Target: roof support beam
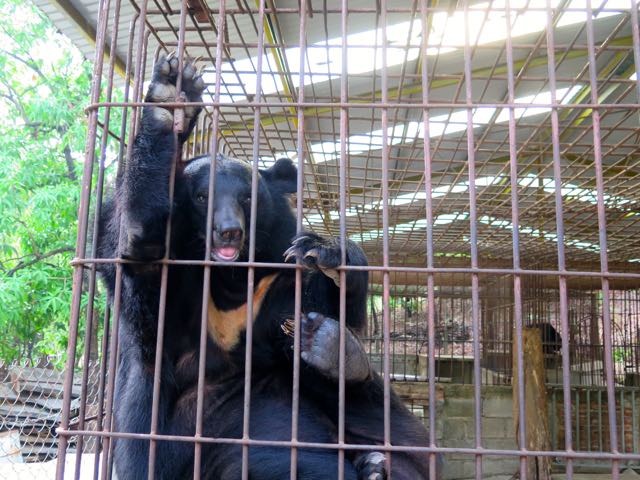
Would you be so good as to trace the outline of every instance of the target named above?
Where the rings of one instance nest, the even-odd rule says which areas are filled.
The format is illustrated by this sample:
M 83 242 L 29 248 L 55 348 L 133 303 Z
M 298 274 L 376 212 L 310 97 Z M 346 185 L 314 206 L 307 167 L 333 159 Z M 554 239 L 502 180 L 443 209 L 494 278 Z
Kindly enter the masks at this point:
M 69 0 L 50 0 L 50 4 L 54 6 L 62 13 L 69 18 L 72 23 L 77 27 L 80 32 L 94 47 L 96 43 L 96 33 L 95 26 L 86 19 L 82 15 Z M 123 77 L 125 76 L 126 68 L 126 63 L 116 54 L 114 66 L 116 72 Z M 104 61 L 108 62 L 110 58 L 110 45 L 104 45 Z
M 402 286 L 412 286 L 417 287 L 416 292 L 425 295 L 427 282 L 427 273 L 411 271 L 404 272 L 396 271 L 390 271 L 390 283 L 397 289 L 402 290 Z M 471 273 L 438 272 L 434 274 L 436 286 L 471 286 Z M 587 290 L 600 290 L 602 281 L 600 276 L 585 276 L 567 275 L 568 287 L 572 289 Z M 619 290 L 640 288 L 640 279 L 632 278 L 610 277 L 609 281 L 612 289 Z M 481 261 L 480 269 L 507 269 L 512 268 L 512 263 L 496 260 Z M 382 271 L 377 270 L 369 272 L 370 288 L 375 291 L 382 285 Z M 448 260 L 439 266 L 443 268 L 470 268 L 470 261 L 467 259 L 458 261 Z M 544 288 L 557 289 L 558 285 L 557 275 L 546 275 L 541 277 Z M 598 262 L 592 263 L 581 263 L 575 271 L 594 272 L 600 272 L 600 266 Z M 610 265 L 610 270 L 618 272 L 626 272 L 637 273 L 633 269 L 633 264 L 622 264 Z M 403 265 L 403 267 L 424 267 L 424 263 L 420 265 Z M 489 275 L 488 273 L 478 272 L 482 275 Z

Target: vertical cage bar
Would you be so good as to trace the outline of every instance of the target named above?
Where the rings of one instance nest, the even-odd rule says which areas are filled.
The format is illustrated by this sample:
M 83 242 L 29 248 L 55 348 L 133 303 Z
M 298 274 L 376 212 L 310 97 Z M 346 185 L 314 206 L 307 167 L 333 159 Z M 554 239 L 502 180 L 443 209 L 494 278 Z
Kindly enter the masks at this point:
M 473 104 L 472 81 L 472 63 L 470 30 L 468 3 L 464 4 L 464 21 L 465 25 L 464 32 L 465 39 L 464 44 L 464 73 L 465 97 L 467 106 L 466 111 L 467 166 L 468 170 L 469 210 L 471 269 L 478 269 L 478 245 L 477 222 L 475 143 L 474 138 L 473 120 L 474 110 L 471 105 Z M 474 271 L 471 275 L 472 285 L 471 317 L 473 334 L 474 378 L 474 443 L 477 452 L 482 449 L 481 381 L 479 352 L 480 348 L 479 339 L 480 334 L 479 325 L 479 284 L 478 273 Z M 475 453 L 475 474 L 476 480 L 482 480 L 482 454 Z
M 64 379 L 64 391 L 60 425 L 58 432 L 60 438 L 58 446 L 58 459 L 56 467 L 56 478 L 60 480 L 64 477 L 66 454 L 70 432 L 68 431 L 71 399 L 76 354 L 78 330 L 81 311 L 83 276 L 83 265 L 77 263 L 74 267 L 72 286 L 72 297 L 67 354 L 66 371 Z M 75 258 L 83 259 L 86 255 L 86 245 L 88 230 L 90 201 L 98 119 L 98 109 L 93 109 L 89 113 L 81 196 L 78 214 L 78 231 L 76 239 L 76 245 Z M 100 98 L 107 23 L 110 0 L 102 0 L 99 5 L 98 16 L 98 26 L 96 37 L 95 59 L 91 92 L 91 104 L 97 103 Z
M 592 405 L 591 396 L 591 391 L 587 389 L 586 394 L 586 400 L 585 398 L 587 415 L 586 416 L 586 433 L 587 443 L 586 450 L 591 450 L 591 409 Z
M 615 399 L 613 354 L 612 349 L 612 321 L 610 313 L 610 293 L 608 277 L 602 276 L 602 310 L 603 328 L 604 358 L 611 450 L 614 454 L 619 452 L 618 445 Z M 604 202 L 604 184 L 601 142 L 600 111 L 597 107 L 592 109 L 593 149 L 595 168 L 597 199 L 597 210 L 601 272 L 604 274 L 608 273 L 607 232 L 606 212 Z M 593 24 L 593 12 L 591 0 L 586 1 L 586 24 L 589 71 L 589 81 L 591 92 L 591 101 L 595 106 L 599 104 L 597 80 L 597 67 L 595 51 L 595 38 Z M 619 461 L 615 458 L 612 462 L 612 476 L 614 480 L 619 479 Z
M 434 269 L 433 218 L 432 180 L 432 156 L 430 138 L 430 129 L 429 122 L 430 114 L 428 106 L 429 102 L 429 79 L 428 46 L 431 18 L 427 9 L 429 0 L 421 0 L 422 41 L 421 58 L 422 66 L 421 73 L 422 101 L 425 106 L 422 111 L 422 121 L 424 132 L 423 154 L 424 160 L 424 179 L 426 214 L 426 260 L 427 268 Z M 436 396 L 435 379 L 436 375 L 435 366 L 435 309 L 434 274 L 430 272 L 427 276 L 427 294 L 428 362 L 428 392 L 429 444 L 430 448 L 436 448 Z M 437 456 L 434 452 L 429 454 L 429 479 L 436 479 Z
M 640 451 L 640 428 L 638 418 L 638 406 L 637 391 L 632 389 L 631 394 L 631 400 L 632 418 L 631 422 L 632 436 L 632 451 L 636 452 Z
M 294 309 L 294 328 L 293 360 L 292 413 L 291 442 L 298 442 L 298 430 L 300 390 L 300 325 L 302 298 L 302 268 L 297 268 L 295 274 Z M 302 219 L 304 211 L 304 205 L 303 201 L 304 193 L 305 141 L 305 119 L 304 108 L 297 107 L 297 136 L 296 151 L 298 160 L 296 194 L 296 232 L 301 233 L 303 229 Z M 299 35 L 298 39 L 299 53 L 299 65 L 298 102 L 304 105 L 305 97 L 304 88 L 305 84 L 306 40 L 307 0 L 301 0 L 299 4 Z M 298 448 L 292 445 L 290 462 L 291 466 L 290 479 L 295 480 L 297 477 Z
M 388 44 L 387 33 L 387 0 L 380 0 L 380 21 L 382 28 L 382 44 L 381 87 L 382 91 L 381 100 L 382 155 L 382 173 L 381 177 L 382 187 L 382 212 L 383 234 L 383 276 L 383 328 L 384 354 L 383 369 L 384 391 L 383 411 L 384 423 L 384 444 L 386 448 L 391 445 L 391 427 L 390 404 L 391 377 L 390 362 L 390 314 L 389 305 L 390 277 L 388 269 L 390 265 L 389 230 L 389 163 L 388 120 L 388 91 L 387 48 Z M 387 465 L 391 466 L 391 457 L 390 452 L 386 450 Z
M 625 410 L 625 390 L 619 390 L 620 406 L 620 438 L 621 442 L 620 449 L 624 454 L 627 450 L 625 430 L 625 422 L 624 418 Z M 614 404 L 614 409 L 616 408 Z
M 345 174 L 347 150 L 349 108 L 345 106 L 348 100 L 348 67 L 347 56 L 348 0 L 342 0 L 341 19 L 341 67 L 340 90 L 340 149 L 339 172 L 339 198 L 341 246 L 341 265 L 344 265 L 344 245 L 345 239 L 342 234 L 343 233 L 345 205 Z M 341 282 L 340 291 L 340 299 L 339 320 L 340 324 L 338 401 L 338 480 L 344 480 L 344 468 L 345 454 L 344 450 L 345 434 L 345 348 L 344 285 L 345 280 L 344 271 L 340 270 L 340 277 Z
M 581 426 L 580 421 L 580 417 L 581 403 L 580 392 L 576 390 L 574 393 L 575 401 L 575 421 L 574 425 L 576 434 L 576 449 L 579 450 L 581 449 L 580 441 L 581 439 L 580 430 Z
M 97 277 L 97 265 L 93 262 L 90 267 L 87 309 L 85 318 L 84 355 L 82 371 L 80 409 L 78 420 L 78 430 L 84 430 L 85 424 L 86 407 L 90 365 L 90 355 L 92 331 Z M 96 256 L 98 244 L 100 218 L 102 209 L 106 150 L 109 134 L 111 107 L 107 106 L 105 110 L 100 148 L 99 168 L 95 195 L 96 199 L 96 206 L 94 210 L 93 233 L 91 245 L 92 256 Z M 118 21 L 120 12 L 121 0 L 116 0 L 114 8 L 112 32 L 109 52 L 116 52 L 116 48 L 119 31 Z M 108 83 L 106 93 L 106 102 L 111 102 L 112 98 L 115 60 L 115 53 L 110 53 L 109 58 L 108 71 L 106 79 Z M 81 456 L 83 452 L 84 436 L 79 434 L 76 448 L 78 453 L 76 457 L 74 475 L 75 480 L 80 479 L 81 467 Z M 120 131 L 120 142 L 124 134 Z M 108 20 L 104 26 L 106 31 Z M 104 14 L 109 10 L 108 5 Z M 100 443 L 96 437 L 96 444 Z
M 554 182 L 556 186 L 554 194 L 558 264 L 558 270 L 563 273 L 566 269 L 564 221 L 562 191 L 562 171 L 560 153 L 560 139 L 556 89 L 556 69 L 554 23 L 550 0 L 546 1 L 547 34 L 547 70 L 548 74 L 552 108 L 551 113 L 551 124 L 553 167 Z M 558 279 L 559 285 L 559 313 L 563 332 L 561 349 L 562 357 L 562 364 L 563 412 L 565 439 L 565 448 L 568 452 L 573 450 L 571 398 L 570 371 L 569 331 L 567 289 L 567 281 L 566 276 L 559 275 Z M 573 476 L 573 462 L 572 458 L 566 458 L 565 465 L 567 478 L 571 480 Z
M 135 34 L 135 28 L 139 15 L 136 11 L 132 16 L 129 26 L 129 33 L 127 47 L 127 52 L 124 81 L 125 81 L 123 97 L 123 102 L 128 102 L 131 88 L 131 82 L 133 55 L 133 45 Z M 118 162 L 116 178 L 121 178 L 126 163 L 125 156 L 125 150 L 129 154 L 129 146 L 132 142 L 125 142 L 127 127 L 127 116 L 129 109 L 125 106 L 123 109 L 121 123 L 121 135 L 118 152 Z M 134 87 L 133 94 L 135 98 L 136 93 L 135 88 L 136 82 L 134 79 Z M 131 131 L 129 131 L 129 137 L 132 139 Z
M 507 65 L 508 109 L 509 168 L 510 174 L 512 239 L 513 270 L 520 270 L 520 226 L 518 187 L 518 168 L 516 147 L 515 102 L 514 70 L 513 65 L 513 50 L 511 38 L 511 14 L 510 1 L 506 0 L 505 4 L 506 30 L 506 61 Z M 527 450 L 525 426 L 525 408 L 523 363 L 524 359 L 523 353 L 522 330 L 523 325 L 522 316 L 521 275 L 513 274 L 514 309 L 516 324 L 515 334 L 517 338 L 517 359 L 518 371 L 511 374 L 518 376 L 519 418 L 519 441 L 521 450 Z M 526 478 L 526 457 L 520 457 L 520 474 L 522 478 Z
M 109 344 L 109 361 L 104 423 L 103 428 L 113 432 L 113 408 L 116 372 L 118 361 L 118 345 L 119 325 L 121 306 L 122 280 L 122 265 L 119 261 L 116 265 L 113 306 L 112 327 Z M 144 54 L 144 25 L 146 13 L 146 0 L 143 3 L 141 12 L 133 17 L 130 24 L 127 72 L 134 71 L 133 99 L 139 101 L 143 75 L 139 74 L 140 70 L 141 58 Z M 101 479 L 105 480 L 111 477 L 113 443 L 110 435 L 104 436 L 103 447 L 102 472 Z M 131 158 L 137 121 L 137 107 L 134 107 L 130 120 L 128 132 L 129 139 L 127 143 L 126 158 Z M 132 65 L 133 60 L 132 51 L 135 38 L 136 24 L 138 20 L 142 23 L 138 28 L 138 35 L 136 65 Z M 125 167 L 126 159 L 122 154 L 123 150 L 121 145 L 117 175 L 120 179 Z M 124 234 L 124 227 L 122 223 L 119 230 L 118 251 L 121 251 Z M 125 88 L 125 94 L 129 94 L 128 84 Z M 126 115 L 123 115 L 123 126 L 126 120 Z M 129 98 L 125 96 L 125 102 Z
M 208 331 L 208 308 L 210 295 L 211 266 L 205 266 L 203 270 L 203 284 L 201 314 L 197 388 L 196 397 L 196 415 L 195 436 L 198 440 L 203 437 L 204 397 Z M 209 153 L 210 157 L 207 210 L 206 218 L 205 261 L 210 258 L 213 227 L 213 219 L 215 191 L 216 163 L 218 152 L 219 123 L 220 109 L 219 105 L 214 105 L 211 117 Z M 217 29 L 215 59 L 215 76 L 214 95 L 213 99 L 215 103 L 220 101 L 222 62 L 222 56 L 226 27 L 226 0 L 220 0 L 219 7 Z M 201 476 L 202 450 L 202 442 L 196 442 L 194 448 L 194 462 L 193 479 L 198 480 Z M 202 133 L 204 133 L 204 122 Z
M 637 95 L 636 99 L 640 104 L 640 30 L 638 10 L 638 0 L 630 0 L 630 7 L 632 35 L 632 41 L 634 57 L 636 81 L 636 89 Z
M 249 242 L 249 263 L 255 263 L 256 225 L 259 172 L 258 168 L 260 148 L 260 129 L 262 93 L 262 82 L 264 47 L 265 0 L 258 0 L 259 4 L 258 21 L 258 39 L 256 77 L 256 91 L 253 124 L 253 134 L 250 219 Z M 244 394 L 243 415 L 242 480 L 249 480 L 249 472 L 248 463 L 249 451 L 247 442 L 250 438 L 251 373 L 252 369 L 253 334 L 253 305 L 255 268 L 249 265 L 247 283 L 247 306 L 246 339 Z
M 103 411 L 105 399 L 106 375 L 106 371 L 108 352 L 111 311 L 108 301 L 105 306 L 105 311 L 103 319 L 103 333 L 101 353 L 101 359 L 98 386 L 98 401 L 97 399 L 98 408 L 96 414 L 96 432 L 103 431 L 103 419 L 104 415 Z M 96 480 L 99 478 L 99 472 L 101 456 L 105 455 L 102 450 L 103 438 L 97 436 L 95 440 L 93 478 Z
M 158 426 L 160 403 L 160 389 L 161 385 L 164 338 L 166 318 L 168 279 L 169 264 L 163 263 L 161 269 L 160 296 L 158 318 L 153 387 L 150 434 L 158 434 Z M 178 74 L 176 80 L 176 97 L 175 101 L 179 101 L 182 85 L 182 73 L 184 69 L 185 37 L 185 32 L 187 8 L 187 0 L 182 0 L 179 20 L 178 57 Z M 174 126 L 174 141 L 177 148 L 171 166 L 169 181 L 169 205 L 172 206 L 175 190 L 175 183 L 176 167 L 181 158 L 181 150 L 178 139 L 178 133 Z M 150 440 L 148 462 L 148 479 L 153 480 L 155 476 L 155 463 L 157 452 L 157 442 L 152 436 Z M 169 259 L 172 227 L 172 208 L 170 207 L 166 231 L 164 260 Z M 138 70 L 139 74 L 145 70 Z

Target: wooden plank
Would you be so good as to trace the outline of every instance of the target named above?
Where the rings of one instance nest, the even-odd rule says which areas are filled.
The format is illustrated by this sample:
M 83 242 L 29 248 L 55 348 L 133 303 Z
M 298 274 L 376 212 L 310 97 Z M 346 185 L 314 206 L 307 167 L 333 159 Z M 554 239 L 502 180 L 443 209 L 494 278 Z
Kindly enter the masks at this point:
M 48 397 L 61 398 L 64 386 L 64 372 L 57 370 L 33 367 L 14 366 L 9 367 L 9 373 L 12 389 L 19 394 L 26 391 L 36 393 L 40 393 Z M 72 388 L 72 397 L 79 397 L 81 390 L 80 381 L 76 381 Z
M 42 397 L 35 397 L 32 395 L 25 395 L 19 396 L 12 392 L 12 395 L 5 396 L 0 392 L 0 405 L 9 408 L 15 405 L 27 405 L 48 412 L 58 412 L 62 410 L 63 400 L 61 399 L 53 399 Z M 72 409 L 79 407 L 79 399 L 74 399 L 72 402 Z
M 11 384 L 5 383 L 0 383 L 0 402 L 5 403 L 14 403 L 18 400 L 18 396 L 13 390 Z
M 525 426 L 525 449 L 541 451 L 550 450 L 550 436 L 545 379 L 544 358 L 542 346 L 542 334 L 539 328 L 524 328 L 522 334 L 524 378 Z M 527 457 L 526 461 L 527 479 L 551 480 L 551 457 Z M 515 329 L 513 339 L 513 407 L 516 438 L 519 448 L 523 447 L 520 443 L 519 400 L 518 389 L 520 380 L 516 374 L 518 370 L 517 339 Z
M 31 424 L 24 424 L 16 426 L 16 429 L 19 429 L 22 436 L 55 437 L 55 429 L 57 428 L 57 424 L 54 424 L 43 426 L 34 425 L 30 423 Z M 7 426 L 3 425 L 3 429 Z
M 2 418 L 2 430 L 12 430 L 20 434 L 21 451 L 24 459 L 29 462 L 38 462 L 52 458 L 57 454 L 57 438 L 55 434 L 55 429 L 59 424 L 63 402 L 62 397 L 64 376 L 62 372 L 50 369 L 27 367 L 13 366 L 9 368 L 10 383 L 0 383 L 0 418 Z M 78 413 L 80 398 L 74 398 L 71 402 L 71 416 L 75 417 Z M 80 395 L 80 384 L 74 384 L 72 394 L 76 397 Z
M 26 435 L 21 435 L 20 439 L 23 445 L 38 446 L 38 445 L 51 446 L 56 446 L 58 442 L 57 438 L 50 435 L 48 436 L 43 434 L 42 436 Z
M 0 415 L 7 418 L 11 417 L 30 418 L 57 418 L 60 416 L 59 412 L 55 412 L 43 411 L 41 408 L 20 403 L 9 405 L 0 405 Z
M 397 394 L 401 398 L 405 401 L 424 402 L 425 406 L 428 404 L 429 394 L 428 390 L 429 386 L 428 382 L 420 382 L 402 381 L 392 383 L 393 388 Z M 444 400 L 444 395 L 443 388 L 436 384 L 436 403 L 438 404 Z
M 16 365 L 9 366 L 9 372 L 12 383 L 20 380 L 35 381 L 40 381 L 50 383 L 64 384 L 64 372 L 52 369 L 48 369 L 35 367 L 27 367 Z
M 30 393 L 39 396 L 43 395 L 50 398 L 61 399 L 63 396 L 63 384 L 52 383 L 43 381 L 29 381 L 22 379 L 18 379 L 13 385 L 14 391 L 22 396 L 28 395 Z M 81 390 L 80 386 L 74 385 L 72 388 L 72 397 L 76 398 L 80 396 Z
M 63 403 L 63 399 L 59 398 L 48 398 L 41 397 L 37 398 L 26 398 L 23 403 L 32 404 L 41 408 L 44 410 L 52 412 L 58 412 L 62 410 Z M 72 400 L 72 405 L 77 404 L 79 400 Z
M 54 458 L 57 454 L 57 446 L 32 446 L 24 445 L 22 448 L 23 455 L 27 456 L 29 461 L 40 461 L 44 458 Z

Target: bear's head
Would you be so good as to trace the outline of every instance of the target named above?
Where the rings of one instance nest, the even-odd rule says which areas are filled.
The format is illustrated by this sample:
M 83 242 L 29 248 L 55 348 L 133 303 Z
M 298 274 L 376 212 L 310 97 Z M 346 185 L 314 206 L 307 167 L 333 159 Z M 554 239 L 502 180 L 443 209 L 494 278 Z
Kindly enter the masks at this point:
M 210 258 L 217 261 L 233 262 L 238 260 L 243 261 L 248 260 L 251 212 L 252 174 L 251 165 L 243 161 L 219 155 L 215 162 L 216 169 L 214 190 L 213 215 Z M 290 195 L 296 192 L 297 180 L 297 170 L 291 159 L 278 159 L 269 169 L 259 169 L 258 176 L 256 228 L 256 239 L 255 243 L 256 261 L 282 261 L 282 254 L 295 234 L 295 217 L 291 208 Z M 188 208 L 191 241 L 200 244 L 194 249 L 204 254 L 211 159 L 207 156 L 194 159 L 187 164 L 182 173 L 183 183 L 182 201 L 187 205 L 180 206 Z

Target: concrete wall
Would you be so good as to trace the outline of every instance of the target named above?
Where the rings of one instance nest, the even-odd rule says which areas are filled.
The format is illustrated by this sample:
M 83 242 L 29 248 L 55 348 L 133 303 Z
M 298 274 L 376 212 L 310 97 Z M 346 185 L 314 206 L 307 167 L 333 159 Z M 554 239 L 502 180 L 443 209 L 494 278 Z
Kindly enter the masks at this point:
M 439 383 L 436 388 L 436 435 L 438 447 L 475 448 L 474 390 L 472 385 L 464 385 Z M 606 391 L 600 387 L 582 388 L 572 390 L 572 413 L 580 418 L 572 422 L 574 447 L 582 451 L 610 451 L 607 411 Z M 510 386 L 483 386 L 481 393 L 482 437 L 481 446 L 486 449 L 517 450 L 513 416 L 512 390 Z M 625 387 L 616 389 L 616 416 L 618 420 L 618 451 L 630 453 L 640 451 L 640 388 Z M 564 448 L 563 392 L 560 387 L 548 387 L 548 405 L 552 447 L 560 450 Z M 428 384 L 424 382 L 394 382 L 394 388 L 413 410 L 416 415 L 423 417 L 428 427 Z M 485 455 L 482 459 L 482 479 L 509 480 L 519 467 L 517 456 L 500 457 Z M 475 478 L 475 455 L 455 453 L 444 456 L 443 480 Z M 600 472 L 603 465 L 610 467 L 610 462 L 591 459 L 576 460 L 573 467 L 585 472 Z M 629 462 L 637 468 L 638 462 Z M 621 468 L 627 467 L 623 461 Z
M 439 384 L 437 388 L 436 409 L 436 436 L 438 445 L 445 447 L 475 447 L 474 396 L 473 386 Z M 488 386 L 482 388 L 482 448 L 488 448 L 517 450 L 513 420 L 511 387 L 495 386 Z M 449 454 L 444 457 L 443 480 L 475 478 L 475 456 L 467 454 Z M 412 405 L 415 413 L 419 415 L 424 412 L 425 421 L 428 425 L 428 404 L 427 383 L 398 382 L 393 385 L 396 391 Z M 518 457 L 506 457 L 482 456 L 482 478 L 509 479 L 518 469 Z
M 475 432 L 473 386 L 464 385 L 444 386 L 444 395 L 440 420 L 436 428 L 440 443 L 446 447 L 475 447 Z M 512 392 L 510 387 L 484 387 L 482 391 L 482 448 L 517 449 L 513 420 L 512 403 Z M 444 479 L 475 478 L 475 459 L 472 455 L 450 454 L 445 457 Z M 503 457 L 483 456 L 482 461 L 482 477 L 510 478 L 518 469 L 518 457 Z

